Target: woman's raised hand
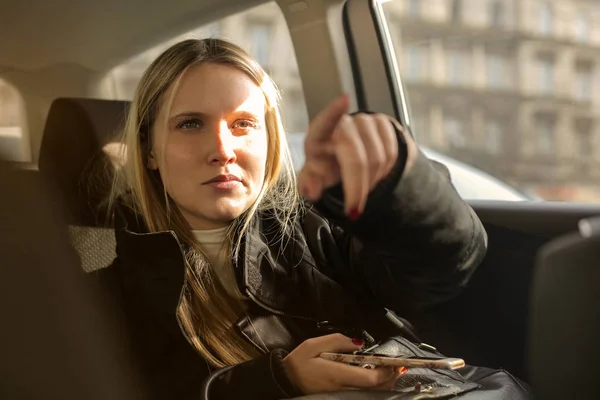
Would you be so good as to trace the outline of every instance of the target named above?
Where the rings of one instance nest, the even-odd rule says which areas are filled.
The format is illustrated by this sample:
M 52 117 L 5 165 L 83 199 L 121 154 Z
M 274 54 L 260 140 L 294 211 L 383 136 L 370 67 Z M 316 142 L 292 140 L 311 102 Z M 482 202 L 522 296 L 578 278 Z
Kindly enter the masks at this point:
M 353 116 L 348 115 L 349 99 L 344 95 L 334 100 L 311 122 L 305 141 L 305 163 L 298 177 L 298 184 L 301 193 L 310 200 L 317 201 L 325 189 L 341 182 L 344 190 L 345 212 L 351 218 L 356 219 L 363 211 L 369 194 L 376 185 L 389 174 L 396 162 L 398 155 L 398 140 L 390 118 L 381 114 L 357 114 Z
M 327 360 L 319 357 L 321 352 L 331 352 L 335 353 L 350 352 L 360 349 L 362 343 L 357 343 L 342 334 L 333 334 L 305 340 L 284 359 L 284 364 L 287 372 L 294 384 L 306 394 L 328 392 L 352 389 L 375 390 L 391 390 L 400 374 L 396 368 L 383 367 L 372 369 L 368 369 L 339 362 Z

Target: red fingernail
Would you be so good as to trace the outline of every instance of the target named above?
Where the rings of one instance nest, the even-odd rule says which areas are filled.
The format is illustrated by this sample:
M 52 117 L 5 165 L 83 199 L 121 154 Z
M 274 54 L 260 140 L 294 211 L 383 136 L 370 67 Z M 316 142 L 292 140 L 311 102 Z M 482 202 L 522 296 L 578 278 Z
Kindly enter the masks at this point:
M 406 367 L 399 367 L 398 369 L 398 373 L 400 376 L 406 373 L 407 371 L 408 373 L 408 368 Z
M 352 343 L 358 346 L 361 346 L 361 348 L 364 344 L 364 340 L 362 339 L 358 339 L 354 338 L 356 339 L 352 339 Z
M 360 217 L 361 213 L 359 209 L 358 208 L 354 208 L 349 211 L 348 215 L 351 220 L 356 220 Z

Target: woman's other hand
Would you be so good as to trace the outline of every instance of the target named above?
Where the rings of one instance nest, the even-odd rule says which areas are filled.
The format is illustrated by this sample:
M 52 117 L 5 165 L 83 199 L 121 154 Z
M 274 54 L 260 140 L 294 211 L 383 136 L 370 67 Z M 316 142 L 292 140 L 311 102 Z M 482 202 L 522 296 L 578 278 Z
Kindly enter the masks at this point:
M 343 186 L 345 202 L 344 208 L 347 215 L 352 218 L 357 218 L 363 211 L 369 194 L 374 187 L 390 173 L 398 158 L 398 140 L 390 118 L 381 114 L 368 114 L 360 113 L 352 116 L 348 115 L 349 100 L 347 96 L 343 95 L 333 101 L 311 122 L 305 142 L 305 163 L 298 177 L 299 188 L 302 194 L 312 201 L 319 200 L 324 190 L 341 182 Z
M 352 389 L 375 390 L 391 390 L 400 374 L 396 368 L 383 368 L 367 369 L 338 362 L 323 359 L 318 356 L 323 352 L 351 352 L 359 349 L 363 345 L 341 334 L 332 334 L 306 340 L 295 349 L 283 360 L 287 373 L 294 384 L 306 394 L 329 392 Z

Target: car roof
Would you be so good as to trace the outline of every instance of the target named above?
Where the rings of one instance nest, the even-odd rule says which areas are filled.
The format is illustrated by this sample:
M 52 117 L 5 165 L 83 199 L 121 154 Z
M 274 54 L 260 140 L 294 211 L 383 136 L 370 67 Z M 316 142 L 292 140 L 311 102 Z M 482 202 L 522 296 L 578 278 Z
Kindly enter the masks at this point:
M 92 70 L 102 72 L 153 46 L 205 23 L 267 2 L 263 0 L 179 0 L 175 3 L 159 0 L 115 0 L 93 1 L 67 0 L 30 0 L 20 2 L 14 1 L 0 2 L 0 24 L 2 31 L 0 38 L 0 73 L 4 70 L 37 70 L 65 64 L 76 64 Z

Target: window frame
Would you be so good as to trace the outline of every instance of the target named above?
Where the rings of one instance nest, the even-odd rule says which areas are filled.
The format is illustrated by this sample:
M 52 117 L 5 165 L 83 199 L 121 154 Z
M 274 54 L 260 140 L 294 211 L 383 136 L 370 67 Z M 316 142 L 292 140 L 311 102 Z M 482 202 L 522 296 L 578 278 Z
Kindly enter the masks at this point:
M 551 3 L 549 1 L 545 1 L 541 3 L 538 12 L 538 25 L 537 27 L 538 33 L 544 36 L 551 36 L 554 32 L 554 23 L 555 25 L 554 16 L 554 10 Z
M 496 119 L 490 118 L 486 118 L 484 131 L 485 133 L 485 148 L 487 152 L 495 156 L 501 154 L 503 151 L 503 131 L 502 126 Z M 493 136 L 494 145 L 490 147 L 490 136 Z M 497 129 L 489 129 L 492 127 Z M 492 135 L 489 134 L 493 132 Z
M 534 115 L 535 130 L 533 131 L 537 134 L 536 147 L 536 151 L 540 156 L 545 157 L 550 156 L 556 152 L 557 126 L 557 122 L 555 117 L 547 113 L 540 112 Z M 544 144 L 547 139 L 548 147 Z M 549 133 L 549 137 L 547 137 L 546 133 Z
M 470 75 L 470 54 L 467 50 L 457 47 L 445 47 L 445 53 L 447 62 L 446 71 L 446 81 L 449 86 L 460 87 L 468 86 L 469 84 L 468 76 Z
M 272 48 L 270 38 L 273 32 L 273 25 L 271 22 L 260 19 L 251 18 L 247 21 L 246 30 L 250 44 L 249 46 L 250 52 L 253 57 L 265 70 L 269 71 L 271 66 Z M 265 33 L 264 42 L 264 54 L 261 55 L 257 54 L 258 50 L 256 46 L 256 33 L 259 32 Z M 262 28 L 258 30 L 255 28 Z
M 486 83 L 489 88 L 496 90 L 507 88 L 507 76 L 509 73 L 509 61 L 503 55 L 488 52 L 486 55 Z
M 586 102 L 591 102 L 593 95 L 594 72 L 595 68 L 594 62 L 590 60 L 576 60 L 574 68 L 574 96 L 577 101 Z
M 412 17 L 416 17 L 420 16 L 422 7 L 422 4 L 421 0 L 407 0 L 406 13 L 407 16 Z
M 574 38 L 576 42 L 582 43 L 586 43 L 590 40 L 591 28 L 591 22 L 589 17 L 587 13 L 580 9 L 576 14 L 574 26 Z M 583 36 L 581 29 L 583 30 Z
M 405 63 L 404 74 L 408 82 L 419 82 L 423 81 L 427 74 L 428 65 L 427 58 L 427 49 L 419 44 L 407 43 L 404 53 L 405 55 L 404 59 Z
M 536 60 L 538 76 L 538 85 L 537 89 L 539 93 L 545 96 L 550 96 L 555 94 L 556 88 L 556 58 L 552 55 L 541 53 L 536 54 Z
M 451 0 L 450 7 L 450 16 L 449 20 L 452 22 L 457 23 L 463 23 L 464 21 L 464 5 L 462 0 Z
M 506 8 L 504 3 L 500 0 L 490 0 L 488 5 L 489 21 L 491 27 L 498 28 L 506 28 Z
M 467 142 L 467 136 L 465 133 L 465 124 L 460 116 L 460 113 L 453 112 L 446 110 L 443 116 L 443 123 L 445 135 L 445 141 L 449 148 L 454 149 L 462 149 L 466 148 Z

